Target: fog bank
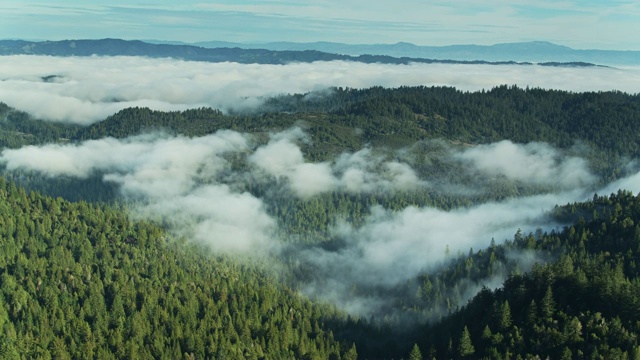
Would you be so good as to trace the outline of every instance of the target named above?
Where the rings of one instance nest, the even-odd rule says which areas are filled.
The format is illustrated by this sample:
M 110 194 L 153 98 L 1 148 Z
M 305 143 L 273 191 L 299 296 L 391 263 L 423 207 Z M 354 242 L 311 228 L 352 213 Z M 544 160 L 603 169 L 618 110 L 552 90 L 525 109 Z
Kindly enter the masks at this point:
M 250 135 L 229 131 L 193 138 L 160 134 L 148 134 L 120 140 L 108 138 L 75 144 L 32 146 L 1 151 L 0 162 L 8 171 L 19 170 L 32 172 L 53 179 L 60 177 L 85 178 L 99 174 L 104 181 L 117 184 L 123 199 L 135 200 L 131 213 L 137 219 L 160 220 L 175 233 L 206 245 L 217 253 L 259 257 L 293 258 L 314 274 L 299 286 L 308 295 L 331 302 L 352 313 L 367 316 L 378 313 L 390 305 L 389 300 L 378 295 L 354 294 L 353 289 L 374 287 L 388 289 L 404 284 L 422 273 L 436 271 L 459 253 L 486 248 L 493 239 L 498 243 L 511 238 L 520 228 L 525 235 L 538 229 L 548 231 L 562 227 L 547 215 L 555 206 L 591 198 L 595 189 L 601 194 L 616 191 L 620 186 L 637 192 L 640 188 L 640 175 L 636 172 L 601 189 L 593 188 L 597 177 L 589 172 L 586 160 L 576 156 L 569 156 L 547 144 L 539 143 L 517 144 L 507 141 L 467 148 L 450 148 L 448 162 L 461 164 L 460 170 L 470 176 L 501 177 L 518 183 L 549 186 L 553 190 L 533 196 L 514 197 L 501 201 L 491 201 L 445 211 L 434 207 L 406 206 L 400 209 L 389 209 L 379 205 L 372 206 L 364 220 L 357 224 L 337 215 L 331 218 L 326 237 L 336 241 L 337 246 L 327 247 L 320 243 L 309 246 L 288 246 L 287 229 L 269 207 L 289 203 L 292 196 L 303 202 L 323 194 L 398 194 L 410 190 L 441 191 L 427 179 L 421 177 L 403 157 L 403 150 L 389 156 L 373 148 L 365 148 L 353 153 L 343 153 L 328 162 L 306 162 L 300 146 L 309 140 L 300 128 L 294 128 L 271 135 L 268 140 L 261 143 Z M 238 183 L 249 180 L 264 188 L 276 185 L 270 197 L 264 197 L 240 189 Z M 469 284 L 470 289 L 500 283 L 502 277 L 492 277 L 479 284 Z
M 260 105 L 264 97 L 292 93 L 305 93 L 333 87 L 367 88 L 373 86 L 395 87 L 404 86 L 454 86 L 462 90 L 474 91 L 491 88 L 503 84 L 577 91 L 594 91 L 617 90 L 633 93 L 640 92 L 640 68 L 562 67 L 507 65 L 412 64 L 407 65 L 373 64 L 339 61 L 275 65 L 191 62 L 169 59 L 155 59 L 136 57 L 57 57 L 20 55 L 16 56 L 0 56 L 0 101 L 42 119 L 88 125 L 101 120 L 124 108 L 139 106 L 166 111 L 202 107 L 218 108 L 224 111 L 252 108 Z

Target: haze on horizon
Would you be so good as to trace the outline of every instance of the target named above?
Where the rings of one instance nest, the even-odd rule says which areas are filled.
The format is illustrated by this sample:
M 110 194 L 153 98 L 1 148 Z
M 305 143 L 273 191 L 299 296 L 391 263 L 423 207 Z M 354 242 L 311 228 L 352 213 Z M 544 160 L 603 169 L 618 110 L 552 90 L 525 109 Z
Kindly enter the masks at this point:
M 339 2 L 335 0 L 295 2 L 288 0 L 255 0 L 204 2 L 196 0 L 186 0 L 181 2 L 140 0 L 133 3 L 121 0 L 110 1 L 100 0 L 89 2 L 77 0 L 47 2 L 39 0 L 5 0 L 0 5 L 0 33 L 4 39 L 53 40 L 89 38 L 153 39 L 192 42 L 217 40 L 249 43 L 280 41 L 307 42 L 325 41 L 358 44 L 409 42 L 419 45 L 434 45 L 473 44 L 488 45 L 513 42 L 546 41 L 579 49 L 640 50 L 637 35 L 640 31 L 640 3 L 614 0 L 605 2 L 589 0 L 527 2 L 523 1 L 509 2 L 465 0 L 456 2 L 404 0 L 392 3 L 380 0 Z

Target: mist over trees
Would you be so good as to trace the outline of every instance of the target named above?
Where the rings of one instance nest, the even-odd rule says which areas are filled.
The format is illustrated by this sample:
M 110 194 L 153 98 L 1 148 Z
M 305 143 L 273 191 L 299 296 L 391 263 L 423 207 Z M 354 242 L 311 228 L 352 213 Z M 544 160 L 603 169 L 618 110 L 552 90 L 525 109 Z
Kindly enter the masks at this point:
M 608 67 L 555 67 L 536 65 L 423 64 L 419 63 L 400 64 L 364 63 L 348 61 L 333 61 L 297 62 L 281 65 L 231 62 L 211 63 L 169 58 L 154 58 L 134 56 L 62 57 L 27 55 L 0 56 L 0 101 L 43 120 L 87 125 L 99 122 L 121 110 L 137 107 L 163 111 L 181 111 L 204 107 L 218 109 L 226 114 L 241 111 L 260 109 L 262 104 L 270 98 L 284 94 L 298 94 L 308 100 L 323 94 L 332 87 L 366 89 L 376 86 L 391 88 L 403 86 L 454 86 L 461 91 L 484 91 L 506 84 L 524 87 L 580 92 L 614 91 L 637 92 L 637 84 L 640 80 L 639 67 L 612 68 Z
M 640 143 L 640 100 L 637 95 L 614 91 L 580 93 L 506 86 L 471 93 L 450 87 L 344 88 L 267 98 L 260 107 L 227 113 L 209 108 L 163 112 L 141 107 L 125 109 L 89 126 L 47 122 L 0 103 L 1 185 L 0 325 L 3 329 L 0 350 L 3 358 L 334 358 L 638 358 L 638 262 L 640 210 L 637 159 Z

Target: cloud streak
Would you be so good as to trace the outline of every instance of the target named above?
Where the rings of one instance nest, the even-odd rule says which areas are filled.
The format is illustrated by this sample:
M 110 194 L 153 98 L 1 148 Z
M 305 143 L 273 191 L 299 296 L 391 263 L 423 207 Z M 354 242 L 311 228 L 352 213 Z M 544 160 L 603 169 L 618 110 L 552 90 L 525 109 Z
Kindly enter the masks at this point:
M 553 41 L 582 48 L 638 48 L 634 34 L 638 33 L 637 16 L 640 10 L 635 2 L 627 2 L 541 1 L 534 3 L 523 1 L 504 2 L 467 0 L 456 2 L 405 0 L 391 4 L 386 1 L 307 1 L 303 2 L 283 1 L 246 1 L 206 3 L 201 1 L 183 1 L 179 3 L 157 2 L 150 4 L 95 0 L 90 3 L 75 0 L 52 6 L 31 0 L 6 0 L 0 6 L 0 24 L 7 24 L 3 29 L 5 36 L 55 39 L 119 37 L 145 39 L 155 38 L 188 41 L 210 41 L 213 33 L 218 40 L 259 42 L 272 41 L 339 41 L 351 43 L 392 43 L 403 41 L 432 45 L 477 44 L 536 40 Z
M 572 201 L 585 195 L 581 190 L 556 194 L 548 194 L 487 203 L 467 208 L 448 211 L 432 208 L 408 207 L 396 213 L 378 206 L 372 209 L 372 213 L 363 226 L 357 229 L 346 223 L 339 224 L 333 231 L 333 235 L 344 241 L 344 247 L 336 251 L 327 251 L 317 248 L 301 252 L 299 256 L 317 272 L 316 276 L 306 284 L 305 290 L 315 297 L 336 303 L 354 313 L 367 316 L 378 313 L 381 308 L 390 306 L 388 301 L 378 295 L 363 294 L 356 297 L 350 288 L 354 286 L 361 288 L 383 288 L 389 291 L 399 284 L 407 283 L 419 274 L 433 272 L 461 253 L 466 254 L 470 248 L 485 249 L 494 238 L 498 243 L 512 238 L 519 228 L 526 234 L 541 229 L 546 231 L 559 227 L 548 216 L 547 211 L 557 204 Z M 495 278 L 484 280 L 492 283 L 503 281 Z M 481 285 L 474 285 L 479 290 Z
M 241 153 L 249 149 L 247 136 L 231 131 L 220 131 L 214 134 L 198 138 L 172 137 L 155 134 L 149 134 L 122 140 L 110 138 L 87 141 L 81 144 L 29 146 L 14 150 L 6 149 L 2 152 L 1 161 L 9 171 L 21 169 L 39 173 L 51 178 L 62 177 L 86 178 L 96 174 L 102 175 L 104 181 L 118 184 L 124 197 L 136 200 L 133 210 L 134 217 L 161 220 L 177 233 L 206 245 L 218 253 L 226 253 L 258 256 L 272 250 L 275 245 L 273 238 L 277 224 L 266 212 L 261 200 L 245 192 L 234 192 L 227 185 L 216 182 L 217 176 L 228 170 L 229 164 L 224 155 L 232 153 Z
M 586 160 L 576 157 L 568 157 L 562 154 L 556 149 L 547 144 L 534 142 L 523 145 L 515 144 L 507 139 L 497 143 L 476 146 L 454 156 L 476 170 L 495 176 L 503 176 L 510 180 L 535 185 L 550 185 L 565 189 L 584 187 L 593 183 L 596 178 L 589 172 Z
M 475 91 L 504 84 L 578 91 L 618 90 L 633 93 L 640 91 L 640 68 L 613 69 L 609 68 L 563 68 L 532 66 L 418 64 L 404 65 L 370 64 L 339 61 L 274 65 L 190 62 L 168 59 L 153 59 L 134 57 L 88 57 L 2 56 L 0 60 L 0 101 L 45 120 L 76 123 L 87 125 L 99 121 L 124 108 L 138 106 L 167 111 L 207 106 L 224 110 L 252 108 L 261 104 L 262 98 L 287 93 L 305 93 L 337 86 L 357 88 L 376 86 L 392 87 L 422 85 L 433 86 L 454 86 L 462 90 Z M 46 83 L 43 78 L 52 75 L 57 76 Z
M 408 164 L 396 161 L 387 161 L 383 155 L 377 155 L 369 148 L 363 149 L 355 153 L 344 153 L 332 162 L 311 163 L 305 162 L 302 151 L 295 141 L 308 142 L 307 138 L 300 128 L 294 128 L 288 131 L 271 135 L 271 141 L 267 144 L 258 148 L 249 158 L 249 162 L 259 170 L 277 179 L 284 179 L 297 196 L 306 198 L 328 192 L 369 193 L 384 191 L 405 190 L 411 190 L 427 184 L 419 178 Z

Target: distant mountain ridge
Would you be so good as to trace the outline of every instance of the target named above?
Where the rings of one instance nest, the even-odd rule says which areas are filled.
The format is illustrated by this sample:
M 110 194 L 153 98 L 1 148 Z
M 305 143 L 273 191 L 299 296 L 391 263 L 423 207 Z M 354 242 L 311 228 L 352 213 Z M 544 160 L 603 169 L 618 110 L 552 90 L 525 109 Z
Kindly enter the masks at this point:
M 393 44 L 350 44 L 327 42 L 298 43 L 294 42 L 246 43 L 239 43 L 215 41 L 199 42 L 192 44 L 208 48 L 222 47 L 257 48 L 278 51 L 288 50 L 293 51 L 312 50 L 354 56 L 368 54 L 401 57 L 427 58 L 437 60 L 472 61 L 477 60 L 492 62 L 512 61 L 517 62 L 585 62 L 610 65 L 640 65 L 640 51 L 600 50 L 593 49 L 585 50 L 578 50 L 544 41 L 539 41 L 512 43 L 504 43 L 492 45 L 460 45 L 438 46 L 421 46 L 405 42 L 400 42 Z M 171 42 L 175 44 L 185 44 L 187 43 Z M 156 41 L 149 40 L 149 42 L 163 43 Z
M 220 42 L 189 44 L 166 42 L 148 42 L 137 40 L 102 39 L 98 40 L 70 40 L 37 42 L 20 40 L 0 40 L 0 55 L 11 55 L 26 54 L 60 56 L 127 56 L 166 57 L 195 61 L 273 64 L 284 64 L 294 62 L 306 62 L 340 60 L 370 63 L 407 64 L 412 62 L 425 63 L 504 64 L 532 65 L 528 60 L 516 61 L 504 56 L 499 60 L 494 60 L 497 56 L 491 56 L 492 52 L 481 46 L 455 46 L 447 53 L 427 52 L 425 48 L 406 43 L 400 43 L 393 45 L 353 45 L 326 43 L 299 44 L 295 43 L 277 43 L 252 45 Z M 594 66 L 578 59 L 567 62 L 549 55 L 541 65 L 558 66 Z M 398 54 L 415 54 L 415 56 L 402 56 Z M 513 53 L 522 53 L 523 49 L 519 49 Z M 473 56 L 482 52 L 486 54 L 482 56 Z M 452 54 L 449 59 L 445 54 Z

